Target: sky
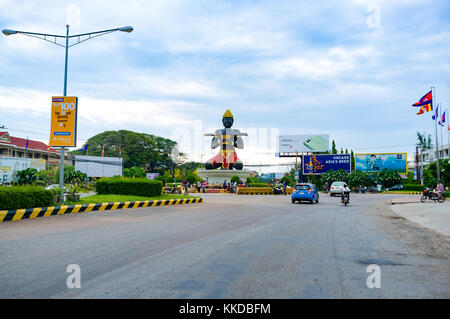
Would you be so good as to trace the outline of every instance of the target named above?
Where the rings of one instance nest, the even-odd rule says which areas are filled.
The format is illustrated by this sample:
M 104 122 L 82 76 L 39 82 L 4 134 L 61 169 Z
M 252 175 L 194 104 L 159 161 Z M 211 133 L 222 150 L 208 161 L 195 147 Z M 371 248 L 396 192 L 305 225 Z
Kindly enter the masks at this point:
M 0 0 L 0 28 L 64 35 L 68 23 L 72 35 L 131 25 L 134 29 L 133 33 L 115 32 L 75 45 L 69 49 L 68 68 L 68 95 L 79 97 L 77 147 L 81 147 L 88 138 L 107 130 L 129 130 L 157 135 L 176 140 L 189 160 L 205 161 L 216 154 L 217 150 L 210 150 L 210 139 L 202 135 L 221 127 L 222 114 L 229 108 L 235 117 L 234 127 L 250 135 L 244 139 L 245 148 L 237 153 L 245 164 L 271 164 L 293 162 L 293 159 L 277 158 L 277 136 L 285 134 L 328 134 L 338 148 L 351 149 L 356 153 L 408 152 L 409 159 L 414 155 L 417 131 L 431 134 L 435 144 L 435 128 L 430 112 L 419 116 L 411 105 L 435 86 L 435 103 L 441 103 L 441 109 L 450 109 L 450 2 L 446 0 L 418 0 L 240 1 L 225 0 L 103 1 L 38 1 Z M 45 41 L 21 35 L 0 36 L 0 126 L 4 125 L 11 135 L 49 142 L 51 97 L 62 95 L 64 75 L 64 48 Z M 264 168 L 262 172 L 286 170 L 282 166 Z M 444 145 L 448 140 L 448 131 L 443 130 Z

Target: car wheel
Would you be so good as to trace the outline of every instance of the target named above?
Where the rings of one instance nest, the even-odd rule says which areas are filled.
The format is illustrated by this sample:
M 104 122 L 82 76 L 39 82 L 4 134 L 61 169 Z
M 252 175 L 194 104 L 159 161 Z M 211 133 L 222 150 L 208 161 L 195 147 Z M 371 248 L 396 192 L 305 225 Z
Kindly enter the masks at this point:
M 292 204 L 295 204 L 296 201 L 294 200 L 292 200 Z

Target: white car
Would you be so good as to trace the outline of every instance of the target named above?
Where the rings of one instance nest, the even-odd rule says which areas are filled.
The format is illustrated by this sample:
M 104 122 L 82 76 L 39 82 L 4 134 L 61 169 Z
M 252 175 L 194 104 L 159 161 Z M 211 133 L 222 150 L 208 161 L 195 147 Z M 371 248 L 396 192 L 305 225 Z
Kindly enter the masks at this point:
M 341 188 L 347 183 L 343 182 L 336 181 L 331 184 L 330 191 L 330 196 L 334 196 L 336 195 L 341 196 L 341 192 L 342 194 Z

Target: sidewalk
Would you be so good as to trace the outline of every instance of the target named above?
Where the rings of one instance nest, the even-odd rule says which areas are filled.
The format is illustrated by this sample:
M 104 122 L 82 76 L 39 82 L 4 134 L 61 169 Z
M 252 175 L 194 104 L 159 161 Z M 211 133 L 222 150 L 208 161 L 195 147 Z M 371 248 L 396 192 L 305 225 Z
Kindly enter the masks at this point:
M 408 198 L 398 198 L 391 201 L 391 209 L 396 213 L 405 218 L 422 226 L 436 231 L 446 236 L 450 236 L 450 202 L 448 201 L 441 203 L 430 201 L 423 203 L 420 202 L 420 197 L 415 198 L 415 197 L 408 196 Z M 395 205 L 400 204 L 402 205 Z

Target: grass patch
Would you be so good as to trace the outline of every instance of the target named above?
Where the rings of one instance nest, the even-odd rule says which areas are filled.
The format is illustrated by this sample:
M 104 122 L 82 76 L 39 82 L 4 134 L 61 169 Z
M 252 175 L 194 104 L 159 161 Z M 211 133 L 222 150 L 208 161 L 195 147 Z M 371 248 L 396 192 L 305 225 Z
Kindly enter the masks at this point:
M 162 195 L 149 197 L 149 196 L 125 195 L 104 194 L 100 195 L 96 195 L 88 196 L 80 199 L 79 201 L 73 202 L 68 201 L 64 203 L 71 205 L 80 204 L 100 203 L 107 202 L 118 202 L 135 201 L 156 200 L 160 200 L 164 199 L 166 200 L 175 199 L 198 198 L 198 196 L 174 195 Z

